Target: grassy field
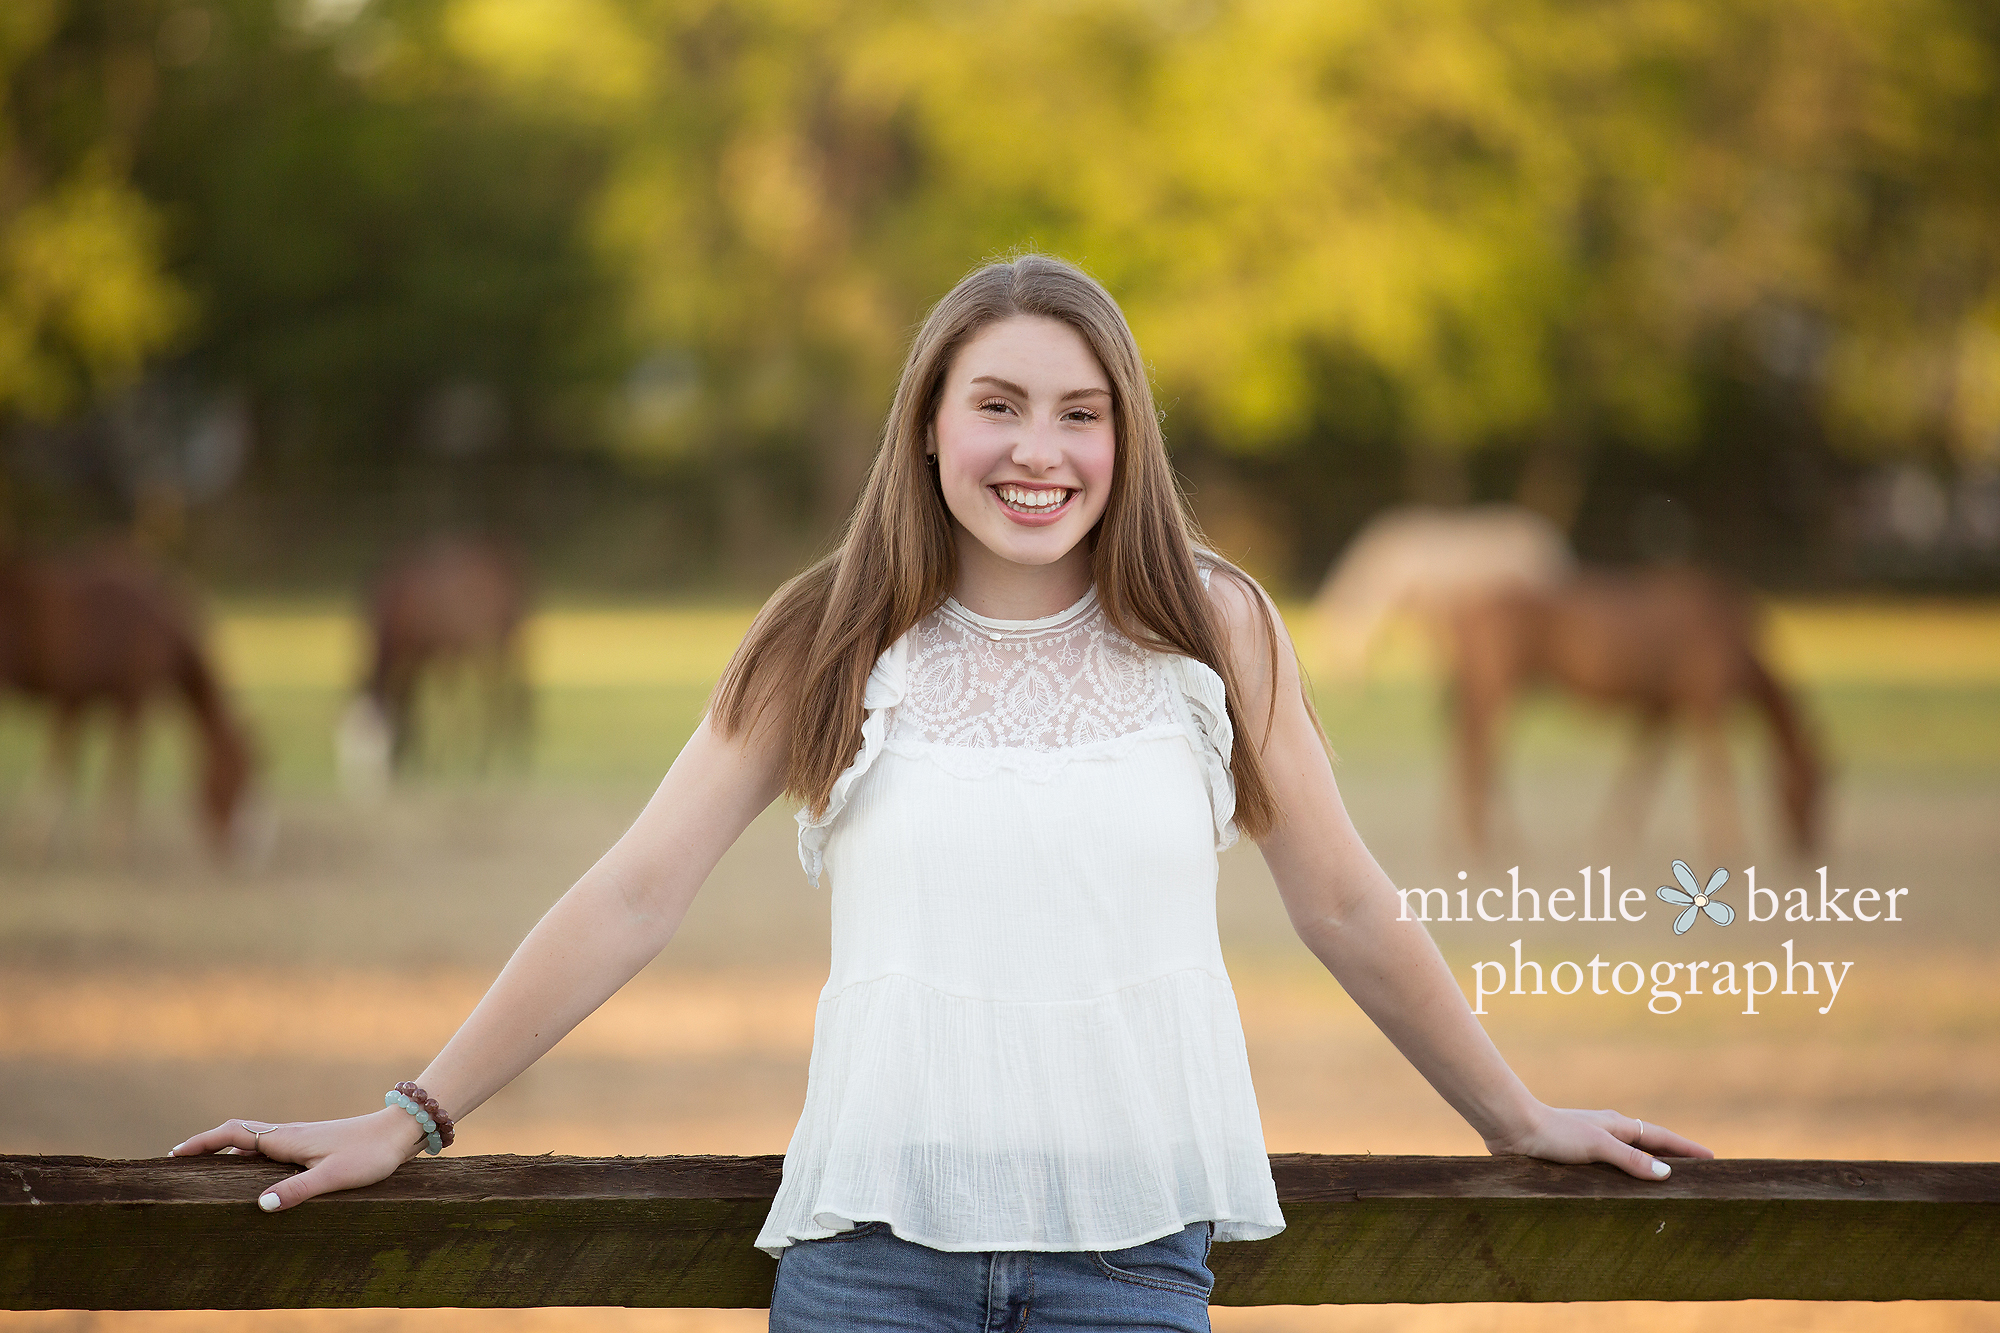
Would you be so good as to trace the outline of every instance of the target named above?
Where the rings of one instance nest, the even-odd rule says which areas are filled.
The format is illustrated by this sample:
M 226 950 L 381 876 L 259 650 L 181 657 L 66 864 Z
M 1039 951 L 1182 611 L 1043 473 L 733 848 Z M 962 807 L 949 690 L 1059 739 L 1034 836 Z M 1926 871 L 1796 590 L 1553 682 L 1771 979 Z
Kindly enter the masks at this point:
M 185 828 L 178 743 L 154 746 L 139 852 L 117 861 L 82 818 L 53 853 L 21 840 L 36 806 L 37 719 L 17 704 L 0 709 L 0 1151 L 144 1156 L 230 1115 L 319 1116 L 363 1110 L 445 1040 L 525 929 L 631 818 L 693 724 L 750 608 L 560 609 L 541 615 L 532 631 L 538 731 L 530 760 L 481 775 L 470 759 L 471 702 L 442 694 L 423 780 L 377 804 L 346 801 L 335 782 L 331 735 L 357 661 L 353 624 L 337 611 L 265 606 L 229 610 L 216 625 L 222 660 L 263 747 L 279 838 L 266 865 L 222 873 L 206 865 Z M 1837 1000 L 1771 997 L 1758 1015 L 1708 995 L 1661 1016 L 1638 995 L 1487 997 L 1487 1027 L 1532 1087 L 1552 1102 L 1613 1106 L 1680 1129 L 1729 1155 L 1990 1159 L 2000 1155 L 2000 935 L 1991 889 L 2000 861 L 2000 605 L 1781 606 L 1773 618 L 1774 653 L 1806 697 L 1836 768 L 1828 848 L 1806 862 L 1783 853 L 1771 829 L 1757 729 L 1746 721 L 1735 738 L 1761 884 L 1807 886 L 1824 863 L 1834 886 L 1908 887 L 1899 923 L 1701 925 L 1678 945 L 1655 913 L 1639 925 L 1435 923 L 1432 931 L 1470 993 L 1474 964 L 1503 958 L 1515 938 L 1537 959 L 1765 958 L 1791 939 L 1801 958 L 1853 963 Z M 798 873 L 789 811 L 774 807 L 732 850 L 662 959 L 464 1127 L 460 1152 L 781 1152 L 802 1099 L 814 995 L 825 973 L 826 902 Z M 1621 748 L 1619 726 L 1554 700 L 1535 700 L 1515 719 L 1508 767 L 1519 832 L 1501 859 L 1473 861 L 1443 833 L 1442 732 L 1421 641 L 1404 634 L 1386 644 L 1365 686 L 1315 673 L 1345 797 L 1372 850 L 1401 887 L 1500 885 L 1510 865 L 1541 891 L 1572 884 L 1586 862 L 1647 893 L 1699 845 L 1681 760 L 1638 847 L 1605 847 L 1594 814 Z M 1297 945 L 1254 847 L 1226 855 L 1219 907 L 1272 1150 L 1472 1153 L 1480 1145 Z M 1753 1305 L 1217 1311 L 1217 1329 L 1995 1329 L 1988 1307 Z M 0 1329 L 744 1329 L 762 1326 L 751 1312 L 543 1311 L 512 1314 L 289 1312 L 260 1315 L 0 1315 Z

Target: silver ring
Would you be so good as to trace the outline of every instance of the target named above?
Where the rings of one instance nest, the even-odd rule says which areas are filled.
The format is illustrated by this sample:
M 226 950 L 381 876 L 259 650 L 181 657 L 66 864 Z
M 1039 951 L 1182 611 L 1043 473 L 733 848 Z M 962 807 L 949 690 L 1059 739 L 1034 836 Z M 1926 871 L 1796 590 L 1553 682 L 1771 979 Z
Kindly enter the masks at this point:
M 1638 1134 L 1635 1138 L 1634 1143 L 1635 1147 L 1643 1137 L 1645 1132 L 1645 1126 L 1643 1120 L 1637 1120 L 1639 1127 Z
M 253 1135 L 253 1152 L 261 1153 L 260 1140 L 262 1132 L 271 1132 L 271 1129 L 276 1127 L 269 1127 L 264 1130 L 252 1131 Z

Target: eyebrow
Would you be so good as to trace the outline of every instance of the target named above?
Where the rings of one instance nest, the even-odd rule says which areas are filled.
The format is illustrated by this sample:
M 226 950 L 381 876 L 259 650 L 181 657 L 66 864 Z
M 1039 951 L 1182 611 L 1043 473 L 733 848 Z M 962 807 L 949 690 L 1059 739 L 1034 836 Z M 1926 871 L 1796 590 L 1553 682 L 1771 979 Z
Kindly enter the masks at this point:
M 969 383 L 976 384 L 984 383 L 993 385 L 1022 399 L 1033 397 L 1026 389 L 1006 379 L 989 375 L 981 375 L 973 378 Z M 1099 396 L 1110 397 L 1109 389 L 1091 387 L 1070 390 L 1061 396 L 1057 401 L 1064 402 L 1082 398 Z

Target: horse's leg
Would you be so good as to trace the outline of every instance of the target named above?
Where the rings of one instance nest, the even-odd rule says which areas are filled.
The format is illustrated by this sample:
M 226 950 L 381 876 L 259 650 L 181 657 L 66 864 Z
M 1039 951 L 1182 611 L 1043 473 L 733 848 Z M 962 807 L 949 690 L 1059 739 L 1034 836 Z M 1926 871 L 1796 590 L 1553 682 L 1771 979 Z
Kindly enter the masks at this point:
M 1462 675 L 1454 684 L 1458 804 L 1460 816 L 1460 832 L 1469 851 L 1479 855 L 1487 851 L 1489 812 L 1494 762 L 1494 733 L 1498 711 L 1490 694 Z
M 506 663 L 497 648 L 481 652 L 476 666 L 478 705 L 477 767 L 481 778 L 487 776 L 507 729 L 508 689 L 506 678 Z
M 26 834 L 29 847 L 44 859 L 52 859 L 59 846 L 64 826 L 69 823 L 78 790 L 83 712 L 81 706 L 72 702 L 61 702 L 53 706 L 45 765 L 43 811 L 29 820 Z
M 533 698 L 532 690 L 521 655 L 512 643 L 502 647 L 500 661 L 504 734 L 509 762 L 520 768 L 526 768 L 530 761 L 530 738 L 532 730 Z
M 1459 805 L 1463 835 L 1468 852 L 1483 859 L 1491 847 L 1491 813 L 1499 780 L 1499 733 L 1525 678 L 1521 627 L 1501 608 L 1461 606 L 1450 615 L 1452 677 Z M 1515 820 L 1514 840 L 1520 840 L 1519 826 Z
M 1528 844 L 1527 826 L 1523 820 L 1516 788 L 1509 782 L 1501 749 L 1509 719 L 1502 704 L 1496 711 L 1492 725 L 1494 735 L 1492 769 L 1490 780 L 1490 821 L 1497 830 L 1492 841 L 1505 859 L 1515 859 L 1524 854 Z
M 114 705 L 110 748 L 106 774 L 105 799 L 110 846 L 113 856 L 121 862 L 129 861 L 136 845 L 140 767 L 142 752 L 142 711 L 137 701 L 119 701 Z
M 1646 816 L 1655 798 L 1664 765 L 1671 715 L 1666 709 L 1647 707 L 1639 717 L 1627 759 L 1613 785 L 1599 820 L 1601 835 L 1611 847 L 1626 851 L 1637 847 L 1642 836 Z
M 415 702 L 418 681 L 415 666 L 399 663 L 399 669 L 384 681 L 380 696 L 390 732 L 390 766 L 392 775 L 400 776 L 408 771 L 417 753 Z
M 1704 709 L 1693 718 L 1698 778 L 1698 799 L 1703 833 L 1711 865 L 1724 865 L 1747 850 L 1722 712 L 1718 709 Z

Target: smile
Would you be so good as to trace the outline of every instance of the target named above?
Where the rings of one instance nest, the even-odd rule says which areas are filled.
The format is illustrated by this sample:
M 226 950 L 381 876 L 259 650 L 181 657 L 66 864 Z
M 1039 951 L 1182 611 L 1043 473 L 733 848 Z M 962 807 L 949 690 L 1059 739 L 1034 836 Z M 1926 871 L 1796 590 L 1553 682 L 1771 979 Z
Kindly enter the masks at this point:
M 1025 515 L 1038 516 L 1049 515 L 1062 508 L 1075 493 L 1073 489 L 1060 487 L 1050 488 L 1035 488 L 1006 484 L 1001 484 L 989 488 L 1008 510 Z

